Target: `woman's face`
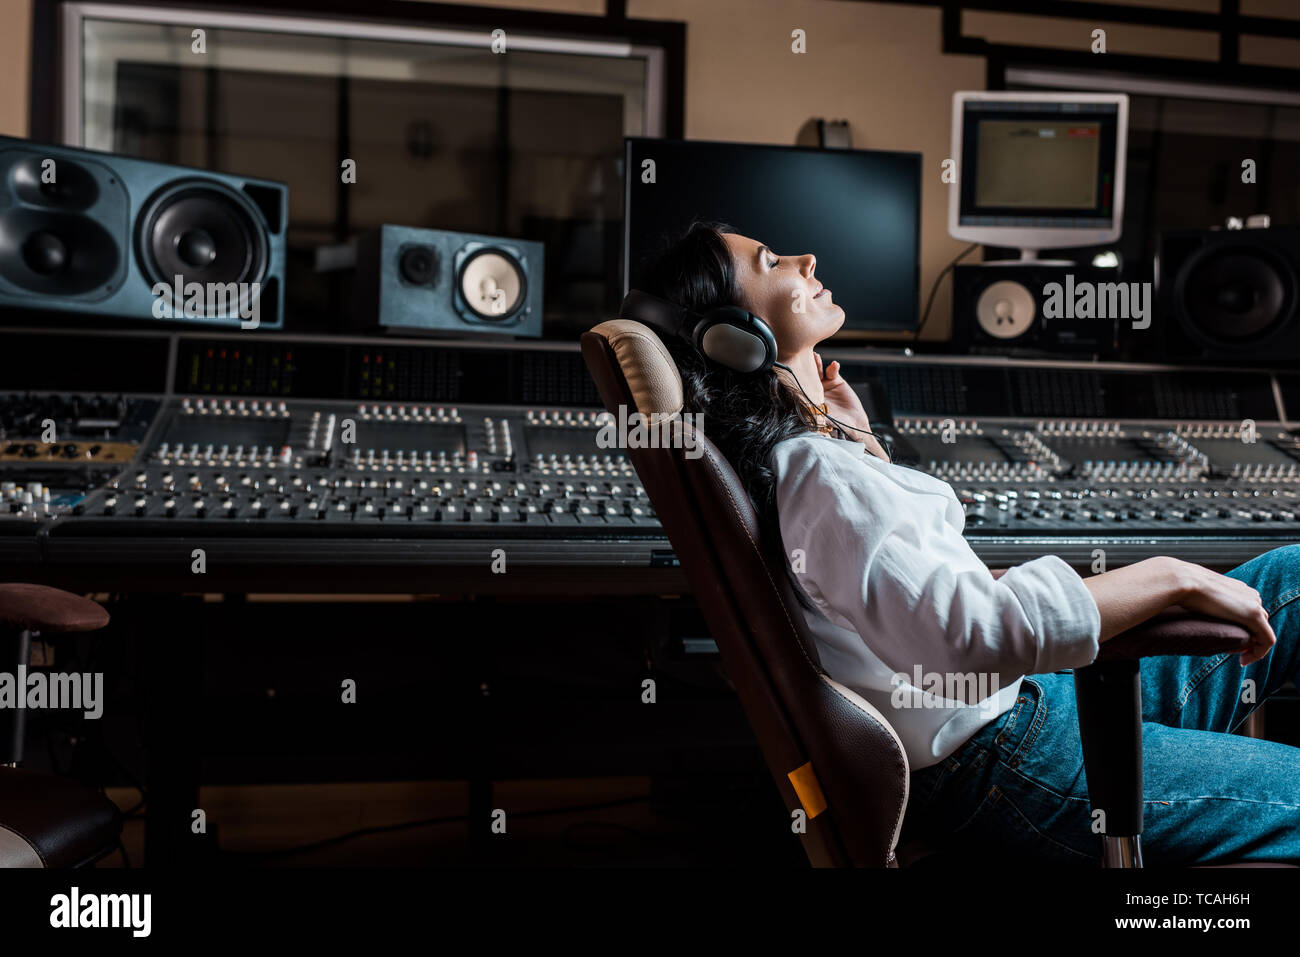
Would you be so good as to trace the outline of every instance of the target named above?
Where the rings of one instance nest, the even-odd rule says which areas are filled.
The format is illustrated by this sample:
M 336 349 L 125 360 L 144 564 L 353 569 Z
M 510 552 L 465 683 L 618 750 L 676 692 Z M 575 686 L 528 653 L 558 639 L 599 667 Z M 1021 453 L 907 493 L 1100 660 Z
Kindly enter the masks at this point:
M 743 307 L 766 322 L 772 330 L 778 346 L 779 359 L 784 360 L 814 346 L 837 331 L 845 320 L 844 310 L 832 301 L 832 292 L 815 277 L 816 258 L 811 254 L 796 256 L 779 255 L 757 241 L 741 235 L 729 233 L 723 236 L 732 253 Z

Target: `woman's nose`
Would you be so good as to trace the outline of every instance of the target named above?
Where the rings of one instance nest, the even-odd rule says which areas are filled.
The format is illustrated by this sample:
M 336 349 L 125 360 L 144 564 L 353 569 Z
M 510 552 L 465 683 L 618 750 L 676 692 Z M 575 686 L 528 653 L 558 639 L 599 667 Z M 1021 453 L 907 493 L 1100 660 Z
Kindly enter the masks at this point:
M 807 254 L 802 258 L 803 262 L 803 267 L 801 271 L 806 277 L 811 277 L 815 271 L 816 261 L 816 257 L 812 254 Z

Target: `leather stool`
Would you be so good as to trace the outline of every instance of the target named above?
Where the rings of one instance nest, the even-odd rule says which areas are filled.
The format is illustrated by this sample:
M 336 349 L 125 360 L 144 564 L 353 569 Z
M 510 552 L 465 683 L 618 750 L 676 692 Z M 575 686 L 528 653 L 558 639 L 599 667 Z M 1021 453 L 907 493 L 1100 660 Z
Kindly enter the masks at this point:
M 20 769 L 25 728 L 25 709 L 11 711 L 8 732 L 0 740 L 0 867 L 76 867 L 88 865 L 116 848 L 123 822 L 117 806 L 102 794 L 59 776 Z M 110 617 L 98 603 L 60 590 L 35 584 L 0 584 L 0 644 L 6 650 L 0 667 L 9 669 L 28 662 L 32 637 L 98 630 L 106 625 Z

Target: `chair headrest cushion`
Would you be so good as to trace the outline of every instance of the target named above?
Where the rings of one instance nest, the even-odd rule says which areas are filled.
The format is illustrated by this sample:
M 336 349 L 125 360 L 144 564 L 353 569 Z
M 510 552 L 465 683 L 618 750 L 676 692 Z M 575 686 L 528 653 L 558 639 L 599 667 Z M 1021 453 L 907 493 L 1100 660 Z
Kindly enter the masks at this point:
M 676 414 L 681 412 L 684 402 L 683 382 L 675 362 L 656 333 L 649 327 L 635 320 L 615 319 L 598 324 L 590 331 L 604 337 L 611 347 L 624 374 L 638 411 L 643 414 Z

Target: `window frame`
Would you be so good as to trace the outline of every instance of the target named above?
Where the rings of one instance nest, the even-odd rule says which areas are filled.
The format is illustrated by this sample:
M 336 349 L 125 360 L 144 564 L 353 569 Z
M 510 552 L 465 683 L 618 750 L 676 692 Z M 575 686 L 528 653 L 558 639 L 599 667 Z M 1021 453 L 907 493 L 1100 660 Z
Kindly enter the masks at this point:
M 29 137 L 36 141 L 79 145 L 66 138 L 81 118 L 70 114 L 69 98 L 76 96 L 75 114 L 80 114 L 81 78 L 81 22 L 87 15 L 187 25 L 199 21 L 238 29 L 269 21 L 309 24 L 318 35 L 357 36 L 402 41 L 413 37 L 452 38 L 489 45 L 491 29 L 507 29 L 516 48 L 647 57 L 646 117 L 657 119 L 658 135 L 668 138 L 684 137 L 686 24 L 681 21 L 628 19 L 622 0 L 607 0 L 606 16 L 521 10 L 403 0 L 278 0 L 274 14 L 248 8 L 246 0 L 204 0 L 201 4 L 173 7 L 133 0 L 96 0 L 92 2 L 33 0 L 29 108 Z

